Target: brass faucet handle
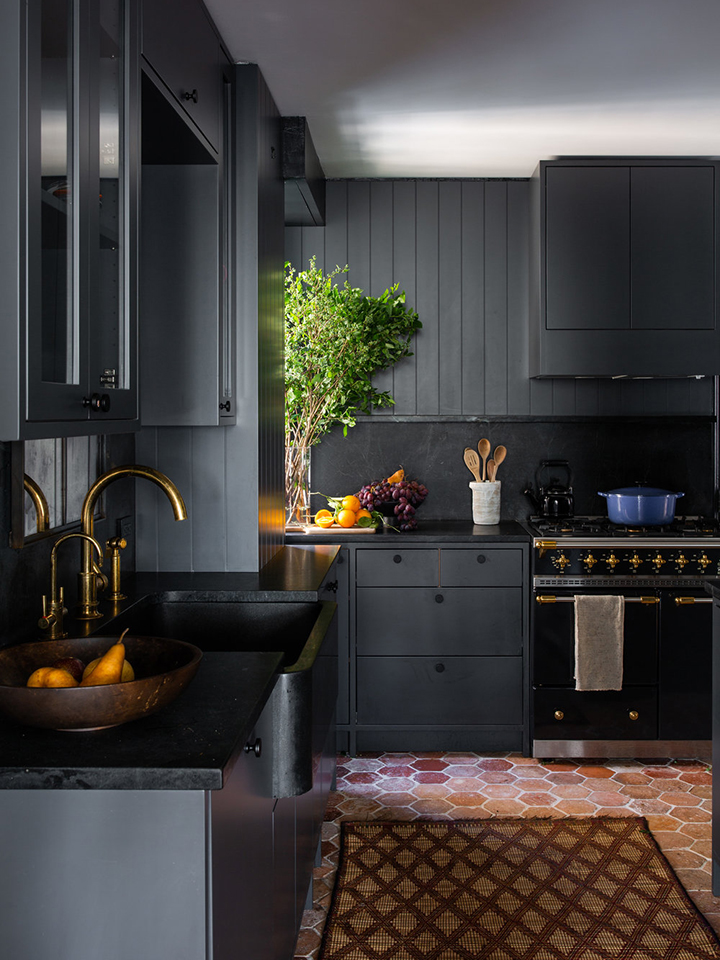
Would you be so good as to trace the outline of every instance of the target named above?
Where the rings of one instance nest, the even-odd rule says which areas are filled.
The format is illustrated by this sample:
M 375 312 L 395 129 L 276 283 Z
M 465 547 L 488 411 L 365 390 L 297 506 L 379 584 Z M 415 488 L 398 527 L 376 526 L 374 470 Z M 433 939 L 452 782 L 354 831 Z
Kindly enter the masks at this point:
M 123 538 L 119 536 L 110 539 L 106 543 L 106 555 L 109 555 L 111 559 L 111 567 L 109 583 L 110 589 L 107 599 L 115 601 L 126 599 L 126 595 L 121 592 L 120 581 L 121 568 L 120 557 L 120 551 L 126 548 L 128 542 Z
M 43 595 L 42 600 L 43 615 L 38 621 L 38 626 L 42 631 L 49 630 L 48 639 L 54 640 L 61 639 L 67 635 L 63 628 L 64 626 L 63 621 L 64 615 L 68 612 L 64 605 L 64 587 L 59 587 L 57 599 L 47 597 L 47 595 Z

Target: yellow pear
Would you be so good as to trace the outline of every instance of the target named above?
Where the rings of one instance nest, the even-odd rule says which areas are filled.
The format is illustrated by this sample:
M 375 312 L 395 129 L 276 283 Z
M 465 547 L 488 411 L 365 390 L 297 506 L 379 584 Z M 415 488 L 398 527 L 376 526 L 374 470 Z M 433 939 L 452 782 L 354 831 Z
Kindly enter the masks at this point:
M 121 682 L 122 671 L 125 654 L 125 646 L 120 639 L 101 657 L 92 671 L 88 672 L 90 665 L 86 668 L 86 672 L 80 684 L 81 686 L 102 685 Z

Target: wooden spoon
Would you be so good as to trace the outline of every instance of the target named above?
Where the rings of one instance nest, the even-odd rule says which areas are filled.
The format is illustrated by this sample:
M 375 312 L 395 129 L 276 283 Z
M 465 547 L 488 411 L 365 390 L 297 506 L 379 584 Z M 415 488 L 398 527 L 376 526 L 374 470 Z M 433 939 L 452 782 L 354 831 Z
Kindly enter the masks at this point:
M 498 445 L 495 449 L 493 456 L 495 463 L 497 469 L 506 457 L 507 453 L 506 447 L 503 445 Z
M 494 482 L 496 473 L 497 466 L 496 461 L 491 457 L 487 462 L 487 480 L 490 482 Z
M 480 461 L 478 455 L 474 449 L 467 447 L 464 451 L 464 461 L 466 465 L 475 478 L 476 482 L 480 482 Z
M 491 450 L 491 445 L 489 440 L 484 438 L 478 441 L 478 451 L 483 463 L 482 480 L 486 481 L 486 462 Z

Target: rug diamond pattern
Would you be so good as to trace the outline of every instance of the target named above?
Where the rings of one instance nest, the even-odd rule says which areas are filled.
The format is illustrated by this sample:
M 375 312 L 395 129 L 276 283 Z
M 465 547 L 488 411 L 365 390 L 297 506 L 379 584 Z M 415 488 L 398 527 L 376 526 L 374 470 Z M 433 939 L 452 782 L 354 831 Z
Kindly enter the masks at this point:
M 415 821 L 407 822 L 368 821 L 343 823 L 343 853 L 320 960 L 572 960 L 720 960 L 720 945 L 713 931 L 693 906 L 651 837 L 642 817 L 580 820 L 544 820 Z

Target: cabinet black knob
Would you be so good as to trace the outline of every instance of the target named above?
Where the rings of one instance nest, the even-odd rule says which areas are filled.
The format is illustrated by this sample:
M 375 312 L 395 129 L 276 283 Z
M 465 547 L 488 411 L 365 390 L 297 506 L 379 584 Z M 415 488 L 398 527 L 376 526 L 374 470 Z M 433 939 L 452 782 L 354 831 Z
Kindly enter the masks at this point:
M 435 668 L 436 672 L 441 673 L 445 671 L 445 665 L 442 663 L 436 663 Z
M 444 596 L 440 594 L 439 594 L 435 596 L 435 602 L 439 604 L 444 602 Z
M 478 563 L 485 563 L 487 559 L 485 555 L 479 554 L 476 558 Z
M 219 409 L 221 410 L 225 410 L 228 412 L 232 411 L 231 410 L 231 403 L 229 400 L 224 403 L 220 403 L 219 405 Z
M 329 592 L 337 593 L 338 588 L 339 583 L 336 579 L 335 581 L 329 582 L 325 585 L 325 589 Z
M 402 556 L 400 555 L 394 555 L 392 560 L 396 563 L 401 563 L 402 561 Z
M 245 753 L 253 753 L 255 757 L 260 758 L 262 751 L 262 742 L 261 738 L 257 738 L 253 743 L 249 742 L 245 745 L 244 749 Z
M 195 88 L 191 91 L 187 91 L 183 94 L 183 98 L 187 101 L 191 101 L 194 103 L 198 103 L 198 92 Z
M 83 407 L 89 407 L 94 411 L 108 412 L 110 408 L 111 404 L 110 396 L 107 394 L 92 393 L 91 397 L 83 397 L 82 401 Z

